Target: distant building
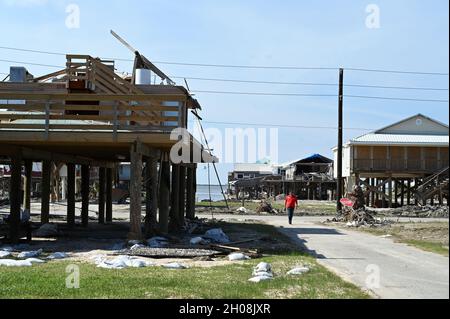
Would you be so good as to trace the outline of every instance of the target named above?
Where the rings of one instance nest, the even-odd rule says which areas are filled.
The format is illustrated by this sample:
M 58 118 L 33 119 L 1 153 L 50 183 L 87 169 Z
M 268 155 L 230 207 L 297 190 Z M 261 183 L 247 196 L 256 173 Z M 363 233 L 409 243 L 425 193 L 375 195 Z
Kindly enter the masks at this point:
M 313 154 L 315 155 L 278 165 L 264 164 L 236 164 L 233 171 L 229 173 L 229 191 L 231 194 L 248 193 L 250 198 L 258 198 L 265 194 L 272 197 L 282 194 L 286 194 L 292 191 L 298 195 L 300 199 L 309 199 L 324 200 L 332 198 L 336 187 L 335 181 L 332 175 L 333 160 L 325 157 L 319 154 Z
M 351 140 L 343 148 L 343 174 L 345 191 L 351 191 L 355 184 L 362 184 L 366 190 L 367 198 L 367 203 L 375 206 L 402 205 L 406 199 L 409 204 L 412 196 L 417 200 L 433 200 L 437 195 L 442 203 L 443 196 L 448 198 L 449 135 L 449 127 L 445 124 L 421 114 L 417 114 L 393 124 Z M 427 184 L 430 178 L 436 174 L 440 175 L 436 181 L 438 188 L 430 189 Z M 425 194 L 426 199 L 418 193 L 426 188 L 429 194 Z M 334 160 L 337 161 L 337 148 L 334 148 Z M 337 176 L 337 168 L 335 167 L 333 176 Z M 446 175 L 447 181 L 445 185 Z

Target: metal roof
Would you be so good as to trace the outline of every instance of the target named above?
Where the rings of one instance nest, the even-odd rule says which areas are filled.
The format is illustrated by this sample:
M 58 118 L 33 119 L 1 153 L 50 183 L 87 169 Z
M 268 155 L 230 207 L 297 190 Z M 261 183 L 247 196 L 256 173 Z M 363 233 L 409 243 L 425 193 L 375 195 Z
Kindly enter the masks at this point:
M 349 144 L 377 144 L 384 145 L 384 144 L 415 145 L 445 146 L 449 145 L 449 135 L 422 135 L 400 134 L 378 134 L 370 133 L 351 140 Z

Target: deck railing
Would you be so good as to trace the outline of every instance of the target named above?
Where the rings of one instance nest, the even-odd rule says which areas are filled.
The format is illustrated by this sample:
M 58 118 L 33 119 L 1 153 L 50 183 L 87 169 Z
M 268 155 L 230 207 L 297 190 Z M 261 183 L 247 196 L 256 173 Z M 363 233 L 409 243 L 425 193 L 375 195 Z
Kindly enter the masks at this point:
M 82 130 L 111 132 L 114 136 L 122 131 L 143 132 L 160 132 L 167 133 L 178 127 L 184 127 L 184 117 L 186 96 L 181 94 L 166 94 L 162 95 L 152 94 L 96 94 L 54 93 L 50 94 L 42 93 L 10 92 L 2 91 L 0 82 L 0 130 L 35 130 L 44 131 L 48 134 L 54 130 L 65 131 Z
M 427 159 L 353 159 L 353 171 L 357 172 L 360 171 L 404 171 L 419 171 L 432 172 L 448 167 L 449 160 Z

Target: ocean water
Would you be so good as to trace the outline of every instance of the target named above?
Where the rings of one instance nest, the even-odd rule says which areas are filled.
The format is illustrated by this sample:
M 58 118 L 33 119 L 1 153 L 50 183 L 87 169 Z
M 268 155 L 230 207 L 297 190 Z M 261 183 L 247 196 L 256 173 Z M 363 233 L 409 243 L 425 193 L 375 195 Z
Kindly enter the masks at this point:
M 207 185 L 197 185 L 197 189 L 196 198 L 198 202 L 204 200 L 209 200 L 209 186 Z M 211 185 L 211 197 L 212 201 L 218 201 L 223 200 L 223 196 L 221 190 L 220 185 Z M 226 194 L 227 191 L 227 186 L 223 186 L 223 189 Z

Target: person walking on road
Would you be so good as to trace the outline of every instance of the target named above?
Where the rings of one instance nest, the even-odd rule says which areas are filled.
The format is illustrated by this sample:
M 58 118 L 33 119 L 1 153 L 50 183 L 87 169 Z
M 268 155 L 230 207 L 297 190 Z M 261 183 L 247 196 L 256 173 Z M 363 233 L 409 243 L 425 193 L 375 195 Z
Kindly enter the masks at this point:
M 291 193 L 287 196 L 286 195 L 285 204 L 285 210 L 287 210 L 289 220 L 289 224 L 292 225 L 292 222 L 294 214 L 295 209 L 298 205 L 298 199 L 293 192 L 289 192 Z

